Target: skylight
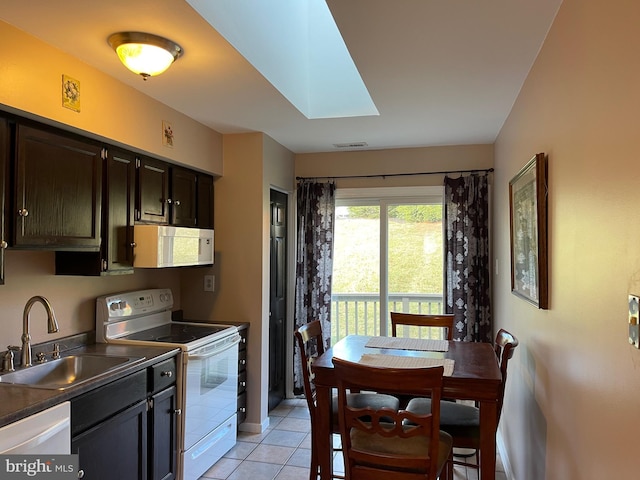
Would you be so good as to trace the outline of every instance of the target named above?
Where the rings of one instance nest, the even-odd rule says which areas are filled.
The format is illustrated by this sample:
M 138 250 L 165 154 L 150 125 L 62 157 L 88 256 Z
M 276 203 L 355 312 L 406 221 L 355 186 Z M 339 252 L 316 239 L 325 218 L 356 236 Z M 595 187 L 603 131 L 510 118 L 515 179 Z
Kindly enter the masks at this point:
M 309 119 L 367 116 L 379 114 L 341 36 L 325 0 L 186 0 L 189 4 L 267 79 L 281 94 Z

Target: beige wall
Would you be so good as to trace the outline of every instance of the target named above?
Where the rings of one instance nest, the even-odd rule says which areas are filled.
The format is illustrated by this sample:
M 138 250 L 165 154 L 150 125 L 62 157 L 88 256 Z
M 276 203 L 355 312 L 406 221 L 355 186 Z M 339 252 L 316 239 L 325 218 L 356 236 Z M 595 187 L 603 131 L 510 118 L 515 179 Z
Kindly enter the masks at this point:
M 103 277 L 55 276 L 55 252 L 42 252 L 7 250 L 5 264 L 6 283 L 0 287 L 1 326 L 0 331 L 0 350 L 4 350 L 9 345 L 21 345 L 23 309 L 28 299 L 34 295 L 43 295 L 52 303 L 61 330 L 55 334 L 47 334 L 45 310 L 38 304 L 34 305 L 31 311 L 32 344 L 36 344 L 45 341 L 95 329 L 95 298 L 101 295 L 143 288 L 171 288 L 176 294 L 175 302 L 180 306 L 180 290 L 179 275 L 173 269 L 155 270 L 147 270 L 137 269 L 134 274 Z
M 293 191 L 293 154 L 262 133 L 224 135 L 224 176 L 215 181 L 215 265 L 210 269 L 193 270 L 182 275 L 182 294 L 186 317 L 201 320 L 227 320 L 249 322 L 247 384 L 248 400 L 246 421 L 242 429 L 259 432 L 268 426 L 267 398 L 268 388 L 269 280 L 269 237 L 270 233 L 269 194 L 272 187 L 287 192 Z M 202 292 L 203 274 L 212 272 L 216 277 L 216 291 L 211 293 Z
M 466 145 L 464 146 L 451 146 L 339 152 L 303 154 L 296 155 L 295 174 L 299 177 L 309 177 L 399 174 L 481 169 L 491 168 L 493 164 L 493 145 Z M 415 175 L 409 176 L 340 179 L 336 181 L 337 188 L 412 186 L 430 186 L 443 184 L 443 175 Z
M 0 43 L 11 48 L 5 48 L 0 58 L 0 108 L 27 114 L 45 122 L 88 133 L 100 139 L 108 139 L 127 147 L 214 174 L 222 174 L 222 136 L 216 132 L 66 54 L 7 24 L 0 21 Z M 61 87 L 63 73 L 80 81 L 81 113 L 62 107 Z M 162 146 L 162 120 L 170 122 L 175 133 L 174 148 Z
M 565 0 L 536 62 L 495 144 L 494 252 L 500 266 L 494 280 L 494 308 L 496 328 L 503 327 L 513 332 L 521 341 L 511 365 L 500 431 L 514 480 L 554 479 L 569 480 L 631 479 L 639 476 L 637 448 L 640 419 L 640 351 L 629 345 L 627 338 L 627 294 L 640 292 L 640 222 L 636 221 L 638 208 L 639 140 L 637 115 L 640 104 L 640 29 L 640 3 L 631 1 Z M 550 310 L 537 310 L 510 293 L 508 182 L 536 152 L 548 153 L 549 189 Z

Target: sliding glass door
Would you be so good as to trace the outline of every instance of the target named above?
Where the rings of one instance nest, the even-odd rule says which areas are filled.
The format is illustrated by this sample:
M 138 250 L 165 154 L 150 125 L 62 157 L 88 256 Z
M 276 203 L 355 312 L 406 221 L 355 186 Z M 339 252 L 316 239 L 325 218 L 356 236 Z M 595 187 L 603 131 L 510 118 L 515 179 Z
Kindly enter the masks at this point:
M 390 332 L 389 311 L 416 313 L 443 313 L 442 294 L 443 277 L 442 198 L 441 190 L 432 188 L 423 196 L 402 196 L 403 189 L 376 189 L 377 196 L 361 197 L 337 194 L 334 264 L 332 295 L 332 343 L 349 334 L 372 335 L 386 335 Z

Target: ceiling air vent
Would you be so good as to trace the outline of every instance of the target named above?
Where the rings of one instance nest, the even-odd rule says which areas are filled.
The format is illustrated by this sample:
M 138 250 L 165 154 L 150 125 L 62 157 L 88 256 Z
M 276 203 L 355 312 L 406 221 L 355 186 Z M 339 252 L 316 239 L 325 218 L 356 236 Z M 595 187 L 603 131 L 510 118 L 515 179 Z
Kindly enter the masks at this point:
M 337 148 L 343 149 L 350 148 L 361 148 L 366 147 L 369 145 L 365 142 L 350 142 L 348 143 L 344 143 L 334 144 L 334 147 Z

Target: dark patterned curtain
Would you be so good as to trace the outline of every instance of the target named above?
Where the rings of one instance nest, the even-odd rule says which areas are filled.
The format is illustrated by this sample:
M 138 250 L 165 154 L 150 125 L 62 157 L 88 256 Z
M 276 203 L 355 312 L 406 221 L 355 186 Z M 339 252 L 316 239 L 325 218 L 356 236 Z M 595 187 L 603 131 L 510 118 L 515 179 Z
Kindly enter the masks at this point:
M 445 218 L 445 287 L 446 312 L 455 314 L 454 329 L 454 340 L 464 341 L 493 342 L 490 301 L 489 214 L 488 179 L 486 174 L 474 174 L 453 179 L 445 176 L 444 214 Z
M 314 320 L 320 320 L 326 345 L 328 348 L 331 334 L 330 316 L 331 312 L 331 284 L 333 260 L 335 197 L 335 186 L 333 182 L 321 183 L 309 181 L 300 181 L 297 190 L 297 243 L 295 309 L 295 328 Z M 303 370 L 299 350 L 296 343 L 294 354 L 294 392 L 301 393 L 303 388 L 302 374 Z

